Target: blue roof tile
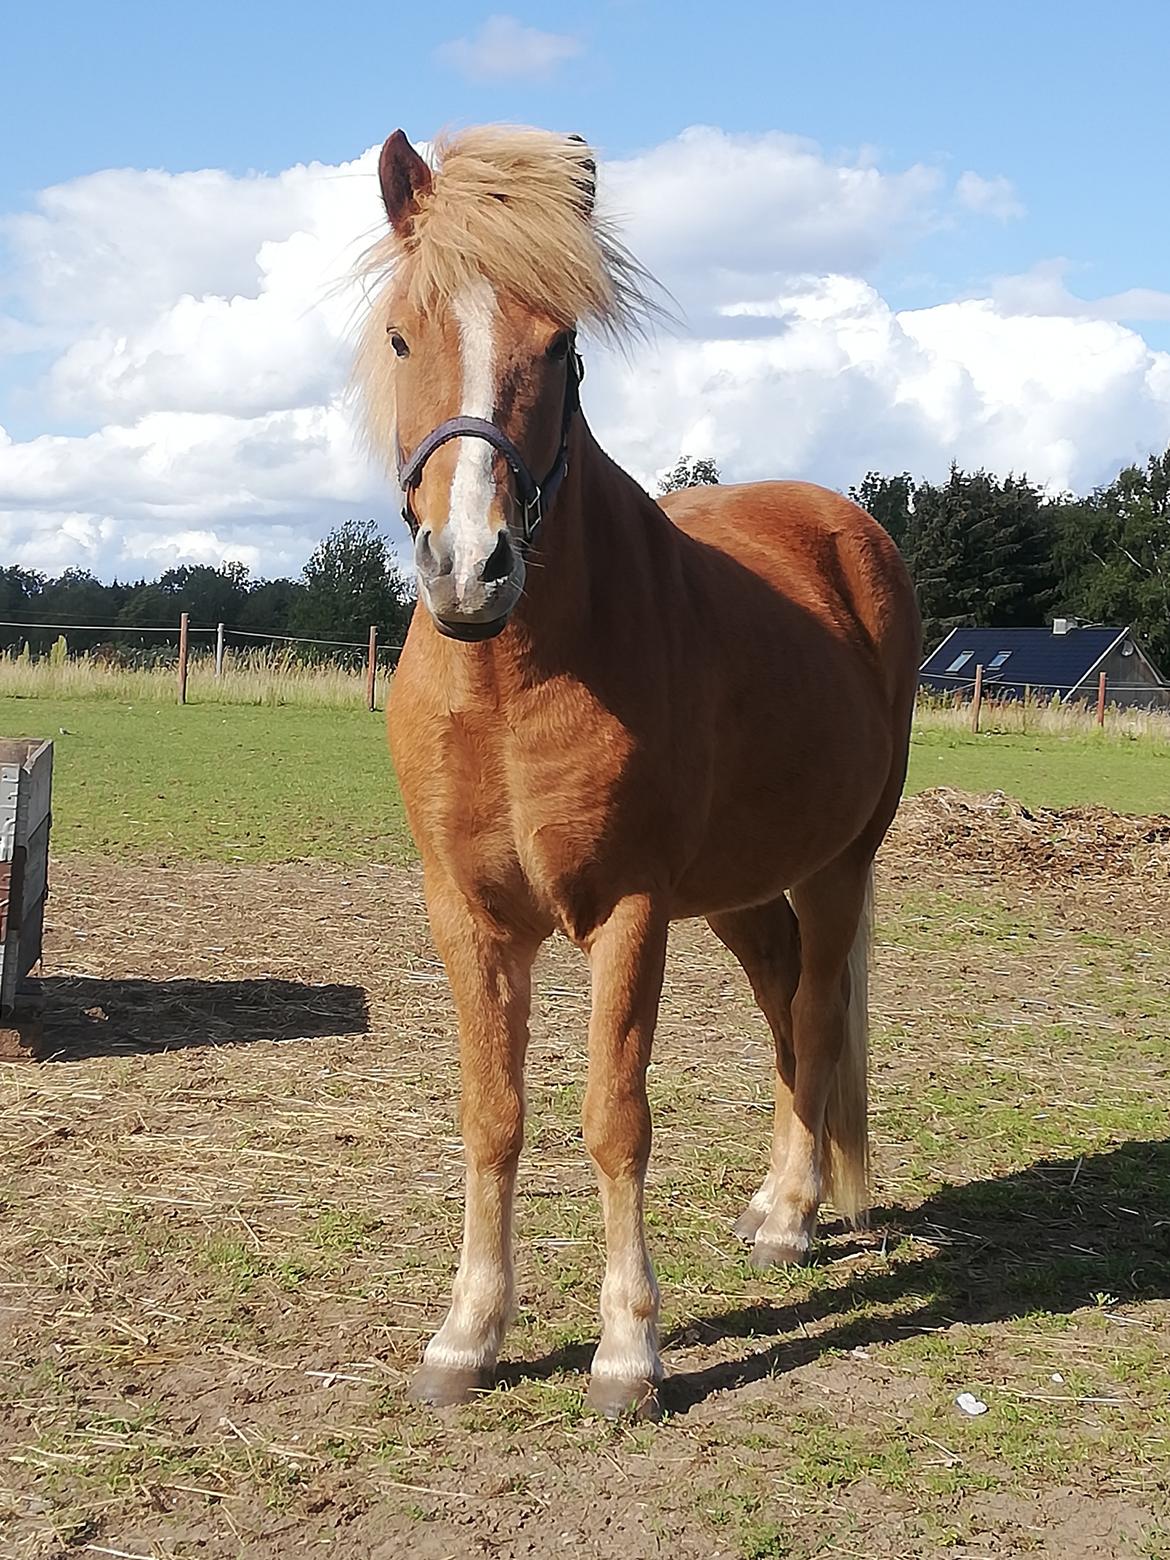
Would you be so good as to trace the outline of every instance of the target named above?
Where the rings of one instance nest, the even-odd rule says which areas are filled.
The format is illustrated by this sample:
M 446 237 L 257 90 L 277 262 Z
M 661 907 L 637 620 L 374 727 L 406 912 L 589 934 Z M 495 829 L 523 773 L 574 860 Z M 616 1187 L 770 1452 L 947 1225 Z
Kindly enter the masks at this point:
M 1125 631 L 1122 627 L 1070 627 L 1065 634 L 1056 634 L 1049 628 L 979 628 L 957 629 L 927 657 L 920 670 L 920 683 L 936 690 L 969 688 L 978 664 L 984 665 L 984 686 L 996 683 L 1022 690 L 1025 686 L 1066 691 L 1083 680 Z M 965 653 L 970 657 L 952 673 L 947 670 Z M 998 669 L 991 664 L 1003 652 L 1010 652 Z

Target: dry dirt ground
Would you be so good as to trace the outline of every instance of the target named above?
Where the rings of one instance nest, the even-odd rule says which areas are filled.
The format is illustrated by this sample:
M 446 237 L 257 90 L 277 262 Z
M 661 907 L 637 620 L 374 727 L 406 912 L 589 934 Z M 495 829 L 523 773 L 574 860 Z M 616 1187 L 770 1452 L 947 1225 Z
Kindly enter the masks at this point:
M 578 1131 L 587 993 L 583 964 L 567 945 L 551 946 L 542 966 L 530 1068 L 530 1124 L 519 1211 L 519 1309 L 498 1391 L 443 1417 L 407 1404 L 403 1385 L 442 1309 L 458 1244 L 461 1175 L 452 1022 L 413 871 L 389 868 L 169 866 L 69 858 L 56 869 L 46 974 L 53 1061 L 0 1065 L 0 1554 L 8 1560 L 354 1557 L 523 1557 L 999 1556 L 1170 1556 L 1170 1117 L 1170 823 L 1097 813 L 1031 814 L 1001 801 L 935 793 L 907 805 L 882 860 L 874 999 L 873 1118 L 878 1211 L 863 1238 L 829 1226 L 814 1269 L 754 1274 L 729 1229 L 765 1164 L 769 1047 L 739 971 L 701 925 L 676 929 L 652 1077 L 657 1134 L 649 1197 L 664 1310 L 668 1418 L 657 1428 L 611 1428 L 588 1418 L 580 1392 L 596 1324 L 599 1216 Z M 967 1389 L 988 1406 L 972 1418 L 954 1400 Z

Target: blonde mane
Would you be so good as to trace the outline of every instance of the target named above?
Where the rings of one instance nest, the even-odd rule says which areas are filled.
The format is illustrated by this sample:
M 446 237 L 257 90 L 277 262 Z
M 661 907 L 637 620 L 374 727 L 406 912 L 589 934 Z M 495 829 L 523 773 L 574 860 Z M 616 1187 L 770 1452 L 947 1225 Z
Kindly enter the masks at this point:
M 447 305 L 478 275 L 500 292 L 568 329 L 581 322 L 616 341 L 645 334 L 655 320 L 669 315 L 655 282 L 619 240 L 610 221 L 589 211 L 594 180 L 594 156 L 585 144 L 551 132 L 507 126 L 486 126 L 436 138 L 430 160 L 438 169 L 405 238 L 391 230 L 358 261 L 358 278 L 377 289 L 358 342 L 354 378 L 366 404 L 371 442 L 381 447 L 394 423 L 393 355 L 386 347 L 391 292 L 403 286 L 413 306 L 432 314 Z

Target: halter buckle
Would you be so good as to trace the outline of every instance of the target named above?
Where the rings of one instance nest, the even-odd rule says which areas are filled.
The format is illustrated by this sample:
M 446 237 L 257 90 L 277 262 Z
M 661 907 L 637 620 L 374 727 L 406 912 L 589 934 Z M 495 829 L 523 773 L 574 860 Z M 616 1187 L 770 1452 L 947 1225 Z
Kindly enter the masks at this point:
M 543 520 L 543 493 L 539 484 L 535 484 L 532 498 L 523 504 L 523 525 L 524 541 L 526 545 L 531 543 Z

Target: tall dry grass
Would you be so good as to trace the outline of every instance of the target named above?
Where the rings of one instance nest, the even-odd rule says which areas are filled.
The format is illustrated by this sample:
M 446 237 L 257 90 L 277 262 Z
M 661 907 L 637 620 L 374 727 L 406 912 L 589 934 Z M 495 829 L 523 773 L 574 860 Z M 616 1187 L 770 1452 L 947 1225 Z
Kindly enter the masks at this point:
M 216 679 L 213 655 L 196 651 L 189 663 L 188 702 L 241 705 L 361 708 L 365 706 L 365 666 L 328 660 L 304 661 L 290 650 L 227 650 L 223 677 Z M 67 656 L 56 646 L 49 655 L 34 660 L 27 652 L 0 653 L 0 697 L 36 699 L 102 699 L 126 703 L 166 703 L 177 698 L 177 659 L 148 666 L 121 666 L 92 655 Z M 1170 712 L 1108 707 L 1104 731 L 1098 732 L 1093 704 L 1060 705 L 1034 696 L 1024 700 L 1005 702 L 984 699 L 980 726 L 984 733 L 1042 734 L 1149 741 L 1170 747 Z M 917 730 L 969 732 L 971 723 L 970 702 L 922 695 L 915 713 Z M 385 665 L 378 672 L 376 700 L 383 708 L 390 674 Z
M 188 702 L 267 706 L 285 705 L 365 708 L 366 679 L 364 666 L 340 664 L 334 661 L 303 661 L 290 652 L 259 649 L 227 652 L 222 677 L 216 678 L 213 655 L 194 653 L 189 661 Z M 100 699 L 126 703 L 166 703 L 177 699 L 178 679 L 177 661 L 144 666 L 120 666 L 91 655 L 67 657 L 56 653 L 35 660 L 24 654 L 0 654 L 0 697 L 39 699 Z M 384 705 L 389 670 L 383 666 L 378 673 L 376 699 L 380 707 Z
M 998 701 L 985 698 L 981 708 L 980 731 L 989 734 L 1043 734 L 1104 740 L 1144 740 L 1160 745 L 1170 745 L 1170 712 L 1107 705 L 1104 728 L 1098 729 L 1095 702 L 1061 704 L 1033 696 L 1022 700 Z M 925 695 L 919 697 L 914 724 L 917 730 L 971 732 L 972 717 L 970 698 L 958 701 Z

